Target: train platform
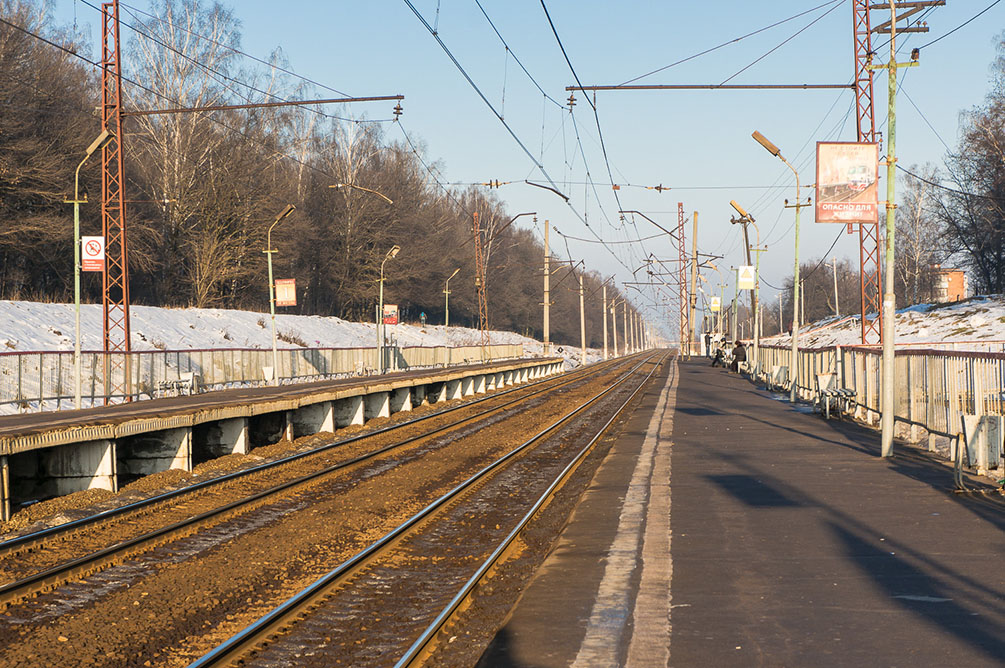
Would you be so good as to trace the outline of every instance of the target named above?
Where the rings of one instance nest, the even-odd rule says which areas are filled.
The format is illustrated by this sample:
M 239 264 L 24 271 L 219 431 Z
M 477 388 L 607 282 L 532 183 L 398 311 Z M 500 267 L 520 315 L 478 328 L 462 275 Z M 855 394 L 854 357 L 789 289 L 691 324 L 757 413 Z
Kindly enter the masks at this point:
M 879 433 L 849 422 L 827 420 L 703 361 L 684 362 L 648 390 L 638 410 L 608 454 L 558 542 L 482 658 L 479 666 L 534 668 L 634 666 L 930 666 L 939 665 L 1000 666 L 1005 659 L 1005 499 L 996 494 L 954 494 L 951 469 L 924 453 L 898 442 L 893 459 L 879 458 Z

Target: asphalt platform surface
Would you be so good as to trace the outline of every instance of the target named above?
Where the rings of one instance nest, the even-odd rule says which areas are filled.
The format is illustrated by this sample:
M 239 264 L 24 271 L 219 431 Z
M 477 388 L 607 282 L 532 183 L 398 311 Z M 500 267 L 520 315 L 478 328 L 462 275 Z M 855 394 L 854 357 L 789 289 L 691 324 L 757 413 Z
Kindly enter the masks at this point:
M 954 494 L 951 468 L 921 451 L 897 442 L 893 459 L 880 459 L 878 432 L 843 420 L 826 421 L 804 405 L 798 407 L 704 361 L 685 362 L 649 390 L 636 414 L 605 460 L 561 539 L 478 665 L 535 668 L 558 666 L 1005 666 L 1005 498 L 997 494 Z

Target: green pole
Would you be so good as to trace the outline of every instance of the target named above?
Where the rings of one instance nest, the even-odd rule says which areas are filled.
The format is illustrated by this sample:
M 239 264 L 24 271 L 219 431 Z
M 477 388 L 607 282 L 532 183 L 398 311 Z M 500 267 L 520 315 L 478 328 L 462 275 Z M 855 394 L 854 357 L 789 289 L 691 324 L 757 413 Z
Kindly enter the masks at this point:
M 891 457 L 893 453 L 894 417 L 895 406 L 894 381 L 895 366 L 894 349 L 895 329 L 894 325 L 895 311 L 894 278 L 895 208 L 895 165 L 896 113 L 896 79 L 898 66 L 895 53 L 896 33 L 896 3 L 890 2 L 890 59 L 888 65 L 888 141 L 887 174 L 886 235 L 885 255 L 882 334 L 881 417 L 881 457 Z
M 732 303 L 731 328 L 731 342 L 738 340 L 737 335 L 738 296 L 738 269 L 736 269 L 734 277 L 734 297 Z
M 272 338 L 273 384 L 278 386 L 279 373 L 278 364 L 277 341 L 275 310 L 274 283 L 273 276 L 272 254 L 275 252 L 271 248 L 271 240 L 269 240 L 270 249 L 266 251 L 268 262 L 269 299 L 270 307 Z

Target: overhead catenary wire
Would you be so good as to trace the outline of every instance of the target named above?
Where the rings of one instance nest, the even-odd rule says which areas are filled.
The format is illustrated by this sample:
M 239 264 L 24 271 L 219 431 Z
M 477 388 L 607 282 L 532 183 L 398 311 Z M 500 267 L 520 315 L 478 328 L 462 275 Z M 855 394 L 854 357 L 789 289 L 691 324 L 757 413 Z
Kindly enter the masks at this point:
M 828 0 L 828 1 L 814 7 L 741 36 L 722 43 L 714 47 L 709 48 L 644 74 L 635 77 L 617 85 L 619 86 L 625 86 L 639 80 L 697 58 L 773 28 L 815 11 L 830 4 L 837 4 L 844 0 Z

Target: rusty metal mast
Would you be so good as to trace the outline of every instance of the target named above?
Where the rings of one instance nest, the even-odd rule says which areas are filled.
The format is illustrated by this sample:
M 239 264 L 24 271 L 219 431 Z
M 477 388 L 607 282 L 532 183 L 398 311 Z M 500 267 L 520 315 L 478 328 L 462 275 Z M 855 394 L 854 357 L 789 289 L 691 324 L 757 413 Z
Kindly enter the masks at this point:
M 130 349 L 129 303 L 126 224 L 124 194 L 124 173 L 122 143 L 122 78 L 120 50 L 118 1 L 102 3 L 101 115 L 102 129 L 111 133 L 112 139 L 102 150 L 102 228 L 106 246 L 103 279 L 103 339 L 105 353 L 128 353 Z M 105 396 L 123 395 L 127 400 L 130 394 L 129 356 L 125 354 L 115 355 L 105 354 Z
M 855 56 L 855 86 L 857 127 L 857 142 L 876 142 L 873 96 L 873 72 L 869 67 L 872 57 L 869 0 L 853 0 Z M 869 321 L 867 314 L 880 312 L 882 296 L 881 292 L 879 223 L 859 223 L 860 251 L 861 323 L 861 344 L 877 344 L 881 342 L 881 329 L 879 316 Z
M 488 345 L 488 319 L 486 285 L 486 272 L 483 247 L 479 222 L 479 215 L 476 211 L 473 215 L 473 237 L 475 253 L 475 263 L 476 275 L 475 279 L 478 301 L 478 322 L 481 344 L 484 353 L 484 347 Z
M 687 282 L 687 271 L 684 230 L 685 218 L 683 203 L 678 201 L 678 223 L 677 236 L 679 255 L 678 265 L 679 301 L 680 347 L 679 354 L 684 355 L 690 355 L 691 328 L 689 320 L 689 301 Z

